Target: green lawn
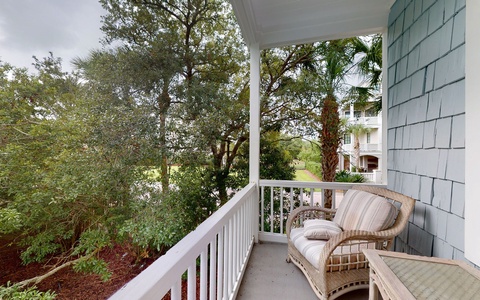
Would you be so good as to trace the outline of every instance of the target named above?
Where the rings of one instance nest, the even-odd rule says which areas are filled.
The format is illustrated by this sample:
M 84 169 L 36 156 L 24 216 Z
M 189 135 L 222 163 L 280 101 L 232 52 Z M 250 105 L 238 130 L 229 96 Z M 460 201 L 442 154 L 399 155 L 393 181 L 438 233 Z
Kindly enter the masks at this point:
M 295 180 L 298 181 L 317 181 L 316 178 L 310 176 L 310 174 L 305 170 L 296 170 L 295 176 Z

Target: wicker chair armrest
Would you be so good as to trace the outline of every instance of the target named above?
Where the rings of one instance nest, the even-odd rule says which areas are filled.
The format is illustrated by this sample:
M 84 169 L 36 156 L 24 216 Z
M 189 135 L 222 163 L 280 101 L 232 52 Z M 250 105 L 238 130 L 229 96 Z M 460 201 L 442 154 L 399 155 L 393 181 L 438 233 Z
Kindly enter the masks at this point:
M 318 268 L 320 272 L 325 272 L 330 258 L 337 247 L 347 246 L 349 241 L 362 241 L 363 244 L 375 242 L 387 242 L 395 237 L 392 230 L 377 231 L 378 232 L 359 230 L 347 230 L 340 233 L 329 239 L 322 250 L 320 254 L 319 264 Z
M 321 207 L 313 206 L 303 206 L 297 208 L 292 211 L 287 220 L 286 226 L 286 230 L 287 238 L 290 239 L 290 233 L 292 228 L 297 228 L 302 226 L 304 220 L 313 219 L 325 219 L 330 220 L 334 217 L 336 210 L 334 209 L 329 209 Z

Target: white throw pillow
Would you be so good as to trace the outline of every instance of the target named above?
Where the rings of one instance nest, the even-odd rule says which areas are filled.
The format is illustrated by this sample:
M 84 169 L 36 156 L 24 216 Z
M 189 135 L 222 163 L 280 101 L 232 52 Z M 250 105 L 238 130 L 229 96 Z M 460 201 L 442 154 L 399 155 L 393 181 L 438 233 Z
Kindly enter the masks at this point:
M 304 221 L 304 237 L 308 239 L 316 239 L 327 240 L 337 234 L 342 232 L 342 229 L 335 223 L 331 221 L 320 219 L 312 219 Z

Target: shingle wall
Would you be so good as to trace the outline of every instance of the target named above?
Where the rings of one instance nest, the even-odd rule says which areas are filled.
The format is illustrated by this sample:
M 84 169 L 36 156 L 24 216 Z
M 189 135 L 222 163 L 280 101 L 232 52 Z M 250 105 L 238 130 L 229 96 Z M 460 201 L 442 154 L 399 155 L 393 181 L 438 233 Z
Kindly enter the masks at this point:
M 388 136 L 388 187 L 417 199 L 416 206 L 408 227 L 396 240 L 396 250 L 410 253 L 450 258 L 463 258 L 464 248 L 465 114 L 465 0 L 397 0 L 392 7 L 389 18 L 388 39 L 388 116 L 387 120 Z

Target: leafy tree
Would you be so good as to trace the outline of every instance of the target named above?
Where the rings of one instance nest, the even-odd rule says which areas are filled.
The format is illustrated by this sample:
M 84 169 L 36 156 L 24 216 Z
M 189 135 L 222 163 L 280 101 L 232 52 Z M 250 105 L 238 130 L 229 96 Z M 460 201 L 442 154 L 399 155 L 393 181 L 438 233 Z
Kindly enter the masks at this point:
M 168 179 L 167 175 L 169 150 L 167 129 L 171 106 L 177 101 L 196 107 L 209 99 L 203 94 L 198 92 L 198 87 L 209 82 L 213 76 L 225 77 L 229 75 L 228 68 L 232 67 L 228 63 L 230 47 L 225 48 L 217 47 L 216 42 L 221 38 L 215 35 L 215 30 L 229 25 L 225 10 L 225 4 L 220 1 L 184 1 L 128 0 L 119 1 L 107 0 L 100 0 L 102 5 L 108 13 L 104 18 L 102 29 L 106 35 L 105 41 L 109 43 L 119 41 L 123 42 L 127 48 L 144 54 L 146 64 L 142 64 L 135 74 L 142 82 L 147 76 L 147 90 L 152 93 L 157 105 L 159 124 L 159 141 L 162 157 L 161 167 L 162 183 L 164 190 L 168 190 Z
M 107 279 L 109 274 L 105 264 L 97 259 L 97 253 L 115 239 L 117 227 L 130 217 L 130 202 L 139 200 L 144 192 L 142 189 L 131 189 L 145 177 L 143 170 L 137 167 L 145 157 L 144 153 L 138 151 L 137 145 L 144 143 L 137 135 L 137 118 L 132 118 L 132 109 L 105 110 L 107 100 L 81 84 L 76 75 L 61 72 L 61 60 L 50 56 L 42 60 L 35 59 L 36 74 L 29 75 L 25 69 L 17 69 L 6 64 L 1 64 L 0 115 L 2 148 L 0 175 L 0 216 L 9 222 L 0 224 L 1 233 L 15 232 L 19 235 L 17 242 L 27 248 L 21 255 L 24 263 L 40 261 L 54 254 L 68 262 L 43 275 L 21 284 L 25 285 L 39 281 L 62 268 L 73 265 L 75 269 L 93 271 Z

